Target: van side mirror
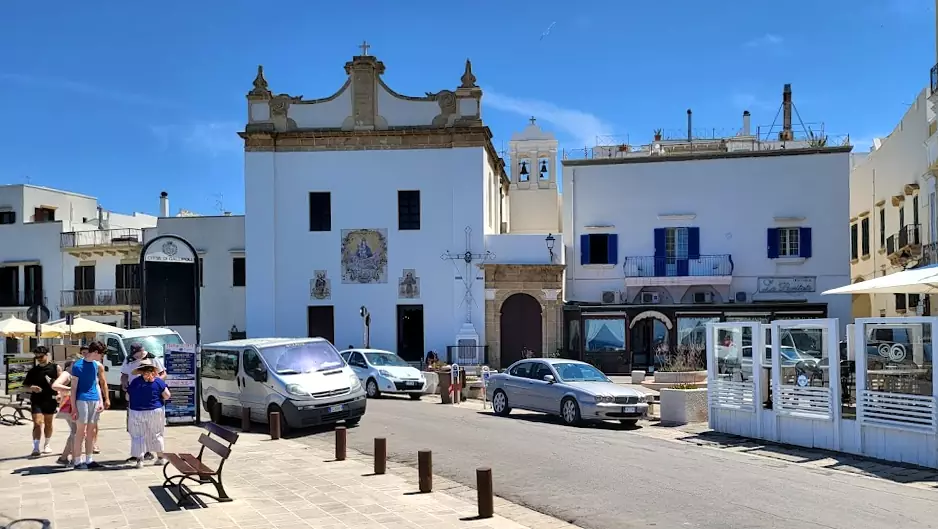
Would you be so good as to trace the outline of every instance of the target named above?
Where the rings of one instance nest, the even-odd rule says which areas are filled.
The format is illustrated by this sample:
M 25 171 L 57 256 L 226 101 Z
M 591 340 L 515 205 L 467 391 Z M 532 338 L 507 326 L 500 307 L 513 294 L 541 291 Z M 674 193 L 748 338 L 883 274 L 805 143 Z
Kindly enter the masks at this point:
M 268 378 L 268 372 L 264 369 L 255 369 L 252 374 L 252 379 L 258 382 L 262 383 L 267 382 Z

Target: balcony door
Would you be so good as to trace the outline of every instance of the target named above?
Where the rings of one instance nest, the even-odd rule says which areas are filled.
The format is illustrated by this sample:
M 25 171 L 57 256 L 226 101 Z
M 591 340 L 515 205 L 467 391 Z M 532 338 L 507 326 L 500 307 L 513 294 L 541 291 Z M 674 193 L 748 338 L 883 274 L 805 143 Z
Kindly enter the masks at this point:
M 44 299 L 43 290 L 42 269 L 42 265 L 30 265 L 24 267 L 24 305 L 28 306 L 39 305 L 43 303 Z
M 0 306 L 17 306 L 21 305 L 18 301 L 19 297 L 18 293 L 19 289 L 19 268 L 15 266 L 0 267 Z
M 85 265 L 74 267 L 74 304 L 78 306 L 93 306 L 95 298 L 95 265 Z
M 682 262 L 686 263 L 688 256 L 689 242 L 688 229 L 683 226 L 678 228 L 667 228 L 665 235 L 665 254 L 667 261 L 666 276 L 671 277 L 682 275 L 687 275 L 679 273 L 679 263 Z
M 120 264 L 115 267 L 116 275 L 115 281 L 117 304 L 124 305 L 136 305 L 140 303 L 139 295 L 140 289 L 140 283 L 139 264 L 133 263 L 131 264 Z

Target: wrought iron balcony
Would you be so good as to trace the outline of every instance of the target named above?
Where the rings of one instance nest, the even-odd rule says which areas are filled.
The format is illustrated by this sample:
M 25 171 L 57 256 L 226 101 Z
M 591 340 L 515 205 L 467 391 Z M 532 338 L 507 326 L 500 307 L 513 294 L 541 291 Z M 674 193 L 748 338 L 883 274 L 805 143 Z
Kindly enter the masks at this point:
M 124 247 L 140 247 L 143 242 L 143 230 L 134 228 L 122 228 L 120 229 L 95 230 L 68 232 L 60 234 L 60 248 L 67 250 L 79 250 L 84 249 Z
M 887 254 L 891 255 L 900 253 L 904 250 L 909 251 L 911 257 L 915 257 L 921 250 L 921 224 L 911 224 L 903 227 L 895 234 L 887 238 Z
M 625 278 L 647 277 L 702 277 L 731 276 L 734 268 L 732 256 L 728 254 L 721 255 L 702 255 L 695 259 L 648 256 L 626 257 L 623 265 Z
M 0 306 L 5 307 L 27 307 L 35 305 L 43 304 L 44 300 L 44 292 L 41 290 L 27 290 L 23 291 L 15 290 L 0 290 Z
M 129 289 L 72 290 L 63 290 L 61 293 L 61 301 L 60 305 L 62 308 L 77 307 L 102 307 L 129 306 L 136 306 L 140 305 L 141 297 L 141 292 L 139 288 L 131 288 Z

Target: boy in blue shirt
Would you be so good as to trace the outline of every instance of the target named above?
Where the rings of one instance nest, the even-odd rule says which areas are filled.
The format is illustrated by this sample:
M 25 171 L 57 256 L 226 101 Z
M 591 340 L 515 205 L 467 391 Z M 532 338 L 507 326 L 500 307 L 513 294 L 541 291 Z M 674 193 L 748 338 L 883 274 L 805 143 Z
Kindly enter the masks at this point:
M 100 467 L 93 459 L 95 434 L 100 414 L 105 408 L 102 395 L 106 388 L 102 389 L 99 381 L 103 376 L 103 366 L 101 362 L 105 349 L 105 345 L 98 340 L 90 344 L 82 359 L 78 360 L 73 364 L 71 373 L 73 378 L 71 389 L 72 417 L 76 422 L 76 430 L 73 451 L 73 459 L 76 469 L 81 470 Z

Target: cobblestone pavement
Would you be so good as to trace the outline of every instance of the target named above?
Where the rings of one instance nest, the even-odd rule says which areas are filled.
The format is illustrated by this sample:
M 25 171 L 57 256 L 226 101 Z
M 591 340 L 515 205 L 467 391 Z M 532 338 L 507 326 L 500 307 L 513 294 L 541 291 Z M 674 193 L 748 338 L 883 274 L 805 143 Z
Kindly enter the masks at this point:
M 560 529 L 574 526 L 496 498 L 494 519 L 472 520 L 477 513 L 475 491 L 435 476 L 432 494 L 416 494 L 416 470 L 389 463 L 387 475 L 372 476 L 372 460 L 349 449 L 348 460 L 336 463 L 332 446 L 311 446 L 292 440 L 271 441 L 266 434 L 242 434 L 224 468 L 224 485 L 234 502 L 219 504 L 207 499 L 207 507 L 178 510 L 170 493 L 160 487 L 162 480 L 161 469 L 152 465 L 139 470 L 123 464 L 129 448 L 122 411 L 105 411 L 99 441 L 102 452 L 95 460 L 105 465 L 102 469 L 83 471 L 67 470 L 55 464 L 56 455 L 28 459 L 30 426 L 0 426 L 0 528 L 16 519 L 33 518 L 48 520 L 55 529 L 240 528 L 345 528 L 424 529 L 471 527 L 515 529 L 529 528 Z M 167 428 L 167 450 L 197 452 L 200 429 L 191 425 Z M 60 449 L 65 439 L 63 422 L 57 419 L 53 447 Z M 29 529 L 43 527 L 38 523 L 18 523 L 11 529 Z

